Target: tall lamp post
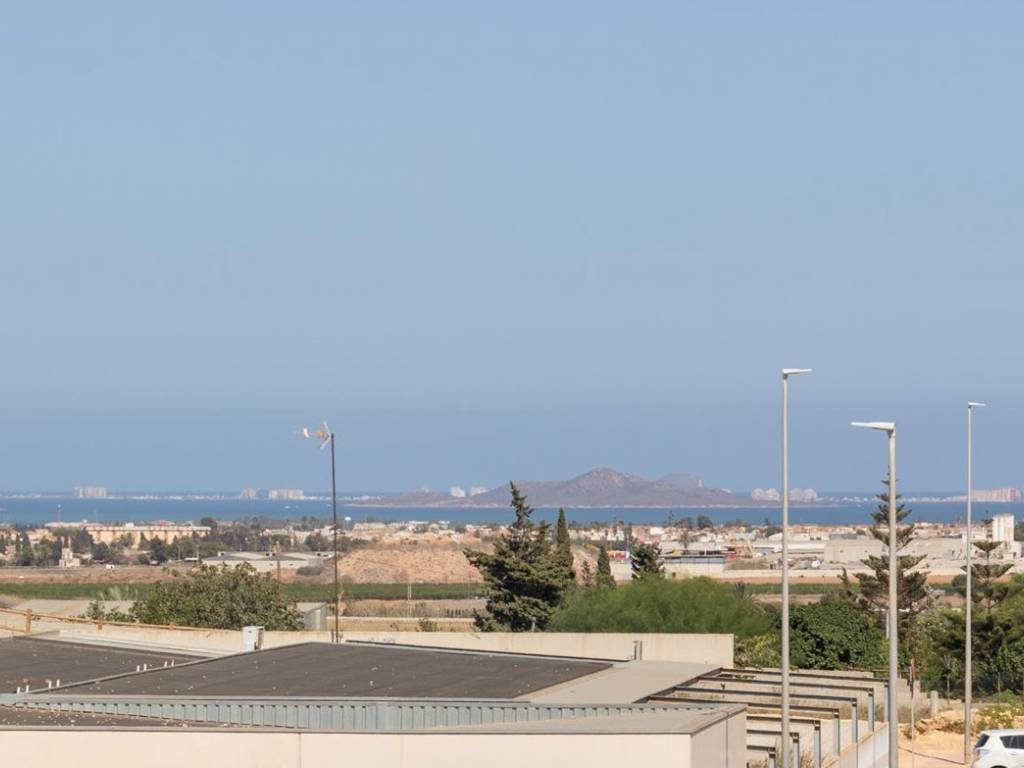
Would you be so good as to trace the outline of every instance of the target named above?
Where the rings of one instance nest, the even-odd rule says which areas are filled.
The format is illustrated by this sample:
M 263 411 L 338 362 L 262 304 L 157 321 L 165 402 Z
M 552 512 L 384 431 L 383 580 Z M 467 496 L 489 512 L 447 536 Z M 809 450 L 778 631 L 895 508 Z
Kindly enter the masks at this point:
M 985 407 L 985 403 L 967 402 L 967 486 L 966 509 L 966 586 L 965 631 L 965 690 L 964 705 L 965 709 L 964 734 L 964 748 L 965 758 L 969 758 L 972 750 L 972 722 L 971 718 L 973 685 L 972 652 L 972 522 L 973 472 L 973 410 L 977 407 Z
M 896 474 L 895 469 L 896 447 L 896 425 L 891 422 L 852 422 L 852 426 L 877 430 L 886 432 L 888 437 L 888 477 L 889 537 L 889 575 L 888 622 L 889 626 L 888 683 L 889 768 L 898 768 L 898 714 L 897 691 L 898 669 L 898 601 L 897 578 L 898 565 L 897 550 Z
M 331 468 L 332 506 L 332 538 L 333 562 L 334 624 L 331 633 L 331 641 L 335 643 L 339 640 L 340 585 L 339 580 L 337 508 L 336 471 L 335 435 L 330 429 L 326 422 L 323 422 L 323 429 L 312 431 L 307 428 L 302 428 L 301 433 L 304 438 L 321 440 L 320 450 L 330 446 Z
M 788 399 L 789 381 L 790 376 L 810 373 L 811 369 L 786 368 L 781 370 L 782 378 L 782 582 L 781 586 L 782 596 L 782 644 L 781 657 L 782 671 L 781 742 L 782 746 L 780 768 L 790 768 L 790 637 L 789 614 L 789 557 L 788 553 L 789 523 L 789 429 Z

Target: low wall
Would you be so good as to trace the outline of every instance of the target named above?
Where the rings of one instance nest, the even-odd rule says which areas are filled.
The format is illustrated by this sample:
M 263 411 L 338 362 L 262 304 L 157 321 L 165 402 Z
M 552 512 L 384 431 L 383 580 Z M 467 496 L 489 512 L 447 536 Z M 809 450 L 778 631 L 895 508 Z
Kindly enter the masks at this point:
M 342 632 L 343 639 L 347 641 L 388 642 L 469 650 L 505 652 L 612 659 L 631 659 L 634 655 L 634 642 L 642 642 L 642 659 L 649 660 L 700 663 L 716 667 L 733 667 L 733 636 L 729 634 L 614 633 L 501 633 L 399 632 Z
M 715 667 L 733 667 L 733 636 L 729 634 L 614 633 L 533 633 L 409 632 L 388 630 L 384 631 L 343 631 L 343 641 L 379 642 L 469 650 L 624 660 L 633 658 L 637 642 L 644 660 L 700 663 Z M 101 628 L 91 623 L 67 623 L 38 619 L 33 622 L 33 632 L 55 632 L 68 639 L 102 640 L 140 646 L 173 648 L 207 654 L 237 653 L 243 651 L 241 631 L 187 628 L 168 628 L 105 624 Z M 264 633 L 264 649 L 308 642 L 330 642 L 331 632 L 322 631 L 270 631 Z
M 140 731 L 114 730 L 94 731 L 66 730 L 0 730 L 0 749 L 5 765 L 26 766 L 73 765 L 77 768 L 136 768 L 142 763 L 148 768 L 180 768 L 184 761 L 194 768 L 221 768 L 227 764 L 252 768 L 317 768 L 350 763 L 366 768 L 463 768 L 474 764 L 501 768 L 522 768 L 526 755 L 532 768 L 564 768 L 568 765 L 584 765 L 590 768 L 620 768 L 625 765 L 642 765 L 648 768 L 698 768 L 691 755 L 691 736 L 679 734 L 501 734 L 356 734 L 173 730 Z M 701 762 L 702 768 L 741 768 L 722 755 L 721 761 Z

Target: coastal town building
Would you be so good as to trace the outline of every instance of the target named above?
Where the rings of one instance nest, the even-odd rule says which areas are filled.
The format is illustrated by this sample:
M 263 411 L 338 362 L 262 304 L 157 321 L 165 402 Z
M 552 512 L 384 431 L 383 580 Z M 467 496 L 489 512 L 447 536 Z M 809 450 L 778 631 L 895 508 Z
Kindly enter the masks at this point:
M 132 545 L 138 545 L 143 539 L 147 540 L 160 539 L 169 544 L 176 538 L 206 535 L 211 530 L 209 526 L 186 523 L 176 523 L 165 521 L 114 524 L 80 521 L 78 522 L 47 522 L 42 532 L 49 533 L 62 530 L 84 529 L 91 535 L 94 542 L 112 544 L 122 541 L 131 541 Z

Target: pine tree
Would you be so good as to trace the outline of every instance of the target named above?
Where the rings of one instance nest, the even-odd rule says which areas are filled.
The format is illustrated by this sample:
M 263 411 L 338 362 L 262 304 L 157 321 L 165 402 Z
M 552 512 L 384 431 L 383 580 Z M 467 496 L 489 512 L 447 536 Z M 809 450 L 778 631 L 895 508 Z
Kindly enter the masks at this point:
M 653 544 L 639 544 L 634 546 L 631 552 L 631 571 L 634 579 L 653 578 L 662 578 L 664 574 L 659 547 Z
M 564 510 L 560 508 L 557 521 L 555 538 L 556 546 L 556 553 L 562 570 L 566 588 L 570 588 L 575 582 L 576 575 L 574 568 L 574 561 L 571 549 L 571 538 Z
M 599 548 L 596 570 L 595 585 L 599 587 L 615 588 L 615 581 L 611 571 L 610 561 L 606 545 L 602 542 Z
M 1018 690 L 1021 682 L 1021 663 L 1017 649 L 1020 645 L 1020 626 L 1012 612 L 1004 614 L 1000 605 L 1011 592 L 1012 584 L 997 581 L 1012 568 L 1012 563 L 992 562 L 992 555 L 1002 544 L 994 541 L 977 541 L 972 544 L 985 556 L 982 563 L 972 563 L 972 653 L 974 664 L 973 682 L 981 691 L 998 692 L 1008 685 Z M 964 615 L 960 612 L 947 611 L 938 614 L 929 629 L 930 640 L 938 653 L 934 654 L 940 662 L 948 661 L 940 672 L 948 692 L 951 683 L 962 684 L 964 679 L 962 660 L 965 652 Z M 954 587 L 966 598 L 966 579 L 961 576 L 954 580 Z
M 904 551 L 914 537 L 915 524 L 901 524 L 912 512 L 897 496 L 896 518 L 897 564 L 897 605 L 899 613 L 900 633 L 899 638 L 902 649 L 906 651 L 913 647 L 917 616 L 932 603 L 932 599 L 927 587 L 927 572 L 922 570 L 911 571 L 926 558 L 922 555 L 898 554 Z M 883 544 L 882 555 L 873 555 L 861 561 L 871 572 L 856 574 L 859 590 L 854 590 L 844 569 L 843 578 L 847 596 L 873 615 L 880 627 L 885 627 L 888 609 L 889 569 L 889 517 L 888 490 L 877 495 L 879 503 L 872 515 L 874 522 L 870 530 L 872 536 Z M 886 480 L 884 484 L 887 490 L 890 482 Z
M 997 581 L 1013 568 L 1013 563 L 992 563 L 992 554 L 1002 546 L 1002 542 L 986 540 L 973 542 L 974 546 L 984 554 L 984 563 L 971 563 L 973 602 L 978 604 L 990 615 L 995 606 L 1005 598 L 1009 590 L 1009 584 Z
M 523 631 L 544 630 L 566 587 L 561 557 L 552 543 L 549 526 L 545 521 L 535 525 L 531 518 L 533 510 L 514 484 L 510 484 L 515 520 L 495 542 L 492 552 L 466 550 L 465 554 L 471 563 L 481 571 L 487 591 L 487 613 L 476 617 L 477 628 L 487 631 Z

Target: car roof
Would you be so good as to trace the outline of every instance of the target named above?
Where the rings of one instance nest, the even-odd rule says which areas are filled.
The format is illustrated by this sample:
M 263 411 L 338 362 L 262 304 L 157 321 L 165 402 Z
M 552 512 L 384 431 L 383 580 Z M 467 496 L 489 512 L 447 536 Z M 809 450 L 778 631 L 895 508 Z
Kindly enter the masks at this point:
M 982 731 L 983 734 L 998 736 L 1007 735 L 1024 735 L 1024 728 L 1019 728 L 1015 729 L 990 729 Z

